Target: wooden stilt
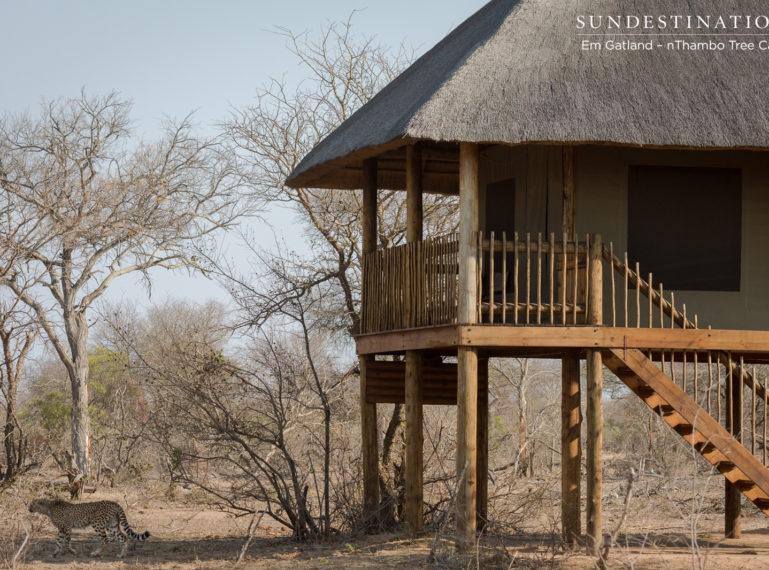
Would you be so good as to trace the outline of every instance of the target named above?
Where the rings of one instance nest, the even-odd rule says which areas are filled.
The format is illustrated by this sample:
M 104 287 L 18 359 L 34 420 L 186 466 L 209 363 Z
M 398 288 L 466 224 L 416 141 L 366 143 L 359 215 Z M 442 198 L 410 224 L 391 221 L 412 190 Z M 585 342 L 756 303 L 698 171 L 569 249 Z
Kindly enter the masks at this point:
M 738 442 L 741 440 L 742 424 L 742 400 L 743 384 L 742 377 L 743 371 L 740 367 L 736 373 L 732 372 L 730 364 L 728 374 L 732 381 L 727 383 L 726 420 L 726 426 Z M 741 538 L 741 491 L 726 479 L 725 484 L 725 538 Z
M 423 461 L 422 364 L 423 360 L 421 351 L 406 351 L 405 392 L 406 438 L 405 487 L 406 522 L 410 536 L 415 536 L 423 531 Z M 417 146 L 410 144 L 407 148 L 407 165 L 406 169 L 407 189 L 407 243 L 414 243 L 422 240 L 423 213 L 422 178 L 422 169 L 421 152 Z M 420 288 L 419 283 L 411 283 L 410 293 L 418 294 Z M 408 322 L 413 323 L 416 315 L 412 314 Z
M 473 546 L 475 539 L 477 502 L 477 400 L 478 378 L 478 353 L 474 348 L 459 347 L 458 351 L 458 384 L 457 388 L 458 400 L 457 412 L 458 416 L 457 429 L 457 470 L 460 480 L 458 485 L 456 505 L 457 533 L 457 546 L 461 552 Z
M 377 413 L 376 404 L 366 402 L 366 390 L 367 366 L 374 356 L 366 356 L 361 358 L 360 369 L 361 443 L 363 478 L 363 492 L 364 528 L 370 532 L 378 527 L 378 513 L 380 500 L 379 487 L 379 457 L 377 427 Z M 367 159 L 363 164 L 364 184 L 362 206 L 362 252 L 367 253 L 376 250 L 377 236 L 377 159 Z
M 405 386 L 406 446 L 405 469 L 405 498 L 406 522 L 409 534 L 416 537 L 423 529 L 423 426 L 422 403 L 422 351 L 406 351 Z
M 581 425 L 582 421 L 580 403 L 580 361 L 578 355 L 565 355 L 562 359 L 561 441 L 562 459 L 562 503 L 561 507 L 562 525 L 562 533 L 564 541 L 576 545 L 581 537 L 580 484 L 581 472 Z
M 474 545 L 476 525 L 477 427 L 478 356 L 475 348 L 459 347 L 458 352 L 457 415 L 457 473 L 458 479 L 456 504 L 457 546 L 459 550 L 464 550 Z M 477 271 L 479 254 L 476 243 L 478 228 L 478 145 L 469 143 L 460 143 L 459 174 L 460 202 L 459 260 L 458 321 L 462 325 L 476 322 L 477 315 L 475 304 L 478 293 Z
M 482 530 L 486 525 L 488 500 L 488 380 L 486 380 L 486 384 L 478 387 L 478 400 L 477 407 L 478 411 L 477 428 L 477 455 L 476 459 L 477 483 L 477 509 L 476 524 L 478 529 Z M 478 358 L 478 377 L 488 379 L 488 364 L 488 358 Z
M 407 186 L 407 242 L 412 242 L 421 241 L 423 236 L 423 203 L 422 180 L 422 156 L 420 148 L 416 145 L 407 145 L 407 152 L 406 180 Z
M 562 423 L 561 438 L 562 460 L 562 531 L 564 540 L 576 545 L 582 536 L 580 503 L 581 473 L 581 426 L 580 363 L 579 356 L 575 354 L 565 354 L 562 359 L 562 398 L 561 407 Z M 577 303 L 577 298 L 572 298 L 573 292 L 569 291 L 567 273 L 566 236 L 573 236 L 576 230 L 575 173 L 575 147 L 565 146 L 563 152 L 563 206 L 562 231 L 564 236 L 563 271 L 560 277 L 561 298 L 563 304 L 562 323 L 566 323 L 565 309 L 567 301 L 573 304 Z
M 562 224 L 562 231 L 571 237 L 576 231 L 576 201 L 575 183 L 576 179 L 575 172 L 575 148 L 572 146 L 564 146 L 562 158 L 563 164 L 563 201 Z
M 602 388 L 603 370 L 601 354 L 599 350 L 587 350 L 587 379 L 586 383 L 587 395 L 586 420 L 587 426 L 586 456 L 587 492 L 586 517 L 587 544 L 588 554 L 597 555 L 602 545 L 602 433 L 603 425 L 602 402 Z M 602 282 L 601 259 L 602 243 L 600 234 L 596 234 L 590 251 L 592 271 L 589 294 L 591 301 L 589 305 L 588 324 L 602 325 Z

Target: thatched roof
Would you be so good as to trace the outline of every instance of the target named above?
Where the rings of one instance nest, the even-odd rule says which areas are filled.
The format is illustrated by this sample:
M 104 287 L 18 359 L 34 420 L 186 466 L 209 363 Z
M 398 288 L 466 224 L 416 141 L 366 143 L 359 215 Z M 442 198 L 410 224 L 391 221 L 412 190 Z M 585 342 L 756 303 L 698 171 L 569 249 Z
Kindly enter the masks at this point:
M 411 141 L 499 143 L 504 144 L 547 143 L 585 143 L 694 148 L 769 148 L 769 51 L 737 52 L 728 48 L 722 52 L 663 49 L 666 42 L 676 39 L 703 41 L 712 38 L 702 36 L 648 37 L 656 42 L 653 51 L 585 51 L 579 48 L 585 38 L 577 28 L 577 15 L 694 15 L 769 14 L 764 0 L 742 0 L 725 7 L 723 2 L 708 0 L 493 0 L 472 16 L 406 70 L 309 153 L 287 180 L 291 186 L 360 188 L 360 163 L 364 158 L 378 155 L 399 161 L 396 149 Z M 721 42 L 732 38 L 757 42 L 768 37 L 735 37 L 732 30 L 709 30 L 723 35 Z M 398 188 L 403 182 L 394 165 L 390 179 L 380 179 L 380 184 Z M 591 37 L 601 42 L 614 36 Z M 438 155 L 455 145 L 443 145 Z M 653 33 L 672 33 L 669 28 Z

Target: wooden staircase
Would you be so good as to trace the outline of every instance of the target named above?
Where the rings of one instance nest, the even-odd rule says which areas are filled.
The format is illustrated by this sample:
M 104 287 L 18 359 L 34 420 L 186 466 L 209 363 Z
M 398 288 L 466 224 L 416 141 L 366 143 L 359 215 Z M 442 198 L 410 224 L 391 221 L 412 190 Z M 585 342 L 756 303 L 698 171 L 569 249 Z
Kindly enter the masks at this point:
M 666 374 L 639 350 L 608 349 L 603 354 L 603 363 L 654 411 L 764 513 L 769 515 L 769 470 L 746 448 L 699 405 Z

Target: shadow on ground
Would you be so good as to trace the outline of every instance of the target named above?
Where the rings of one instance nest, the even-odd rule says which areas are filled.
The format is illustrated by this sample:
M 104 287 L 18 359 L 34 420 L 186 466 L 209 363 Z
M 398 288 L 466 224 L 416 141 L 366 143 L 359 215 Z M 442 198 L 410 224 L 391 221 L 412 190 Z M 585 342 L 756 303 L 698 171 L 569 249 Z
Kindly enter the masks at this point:
M 430 534 L 414 540 L 406 539 L 400 534 L 383 534 L 371 536 L 343 537 L 319 543 L 301 545 L 288 539 L 254 539 L 248 551 L 243 567 L 276 568 L 324 568 L 342 566 L 347 570 L 357 568 L 473 568 L 479 561 L 483 568 L 532 567 L 593 568 L 596 560 L 586 555 L 584 548 L 564 549 L 557 536 L 550 534 L 527 533 L 522 534 L 488 535 L 481 538 L 479 551 L 466 555 L 457 555 L 450 537 L 442 538 L 436 550 L 437 558 L 431 561 L 430 553 L 436 542 Z M 242 547 L 242 540 L 235 538 L 216 538 L 177 540 L 153 537 L 148 542 L 136 545 L 123 562 L 131 567 L 229 568 Z M 621 567 L 632 561 L 645 567 L 677 567 L 691 564 L 692 548 L 690 537 L 682 532 L 655 535 L 633 534 L 620 535 L 617 546 L 610 551 L 610 562 Z M 769 529 L 744 531 L 742 539 L 725 540 L 718 535 L 702 535 L 696 540 L 700 558 L 707 557 L 708 564 L 717 567 L 736 567 L 763 568 L 769 566 Z M 24 563 L 36 567 L 86 566 L 90 568 L 111 567 L 120 562 L 117 556 L 119 549 L 115 545 L 102 556 L 91 558 L 89 554 L 98 542 L 86 535 L 73 538 L 72 544 L 78 556 L 68 555 L 52 558 L 55 542 L 51 539 L 36 539 L 31 541 L 24 555 Z

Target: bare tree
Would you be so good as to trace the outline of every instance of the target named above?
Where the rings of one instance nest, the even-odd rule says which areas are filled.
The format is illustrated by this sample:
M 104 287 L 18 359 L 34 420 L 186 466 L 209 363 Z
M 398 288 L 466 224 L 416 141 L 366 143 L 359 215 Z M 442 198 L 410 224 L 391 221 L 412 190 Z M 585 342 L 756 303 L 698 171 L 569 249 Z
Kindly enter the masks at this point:
M 332 24 L 326 27 L 317 39 L 307 34 L 298 35 L 286 29 L 280 30 L 307 76 L 294 90 L 285 80 L 275 80 L 268 86 L 258 89 L 254 105 L 234 112 L 222 127 L 239 161 L 240 172 L 253 188 L 255 196 L 265 208 L 280 204 L 292 206 L 308 236 L 307 243 L 311 250 L 309 258 L 294 259 L 301 270 L 313 269 L 314 282 L 324 280 L 334 284 L 337 301 L 330 314 L 337 315 L 338 325 L 351 331 L 357 331 L 360 294 L 360 231 L 361 193 L 307 188 L 292 189 L 285 185 L 285 180 L 303 157 L 321 140 L 395 77 L 410 62 L 411 56 L 402 46 L 396 53 L 375 44 L 373 39 L 355 37 L 350 20 L 343 24 Z M 379 196 L 379 242 L 386 247 L 405 240 L 405 198 L 398 192 L 380 191 Z M 425 200 L 424 217 L 427 233 L 439 234 L 456 228 L 455 198 L 429 195 Z
M 194 308 L 174 303 L 149 312 L 146 319 L 132 324 L 112 317 L 114 344 L 130 352 L 133 373 L 142 378 L 152 413 L 152 436 L 165 452 L 175 482 L 199 487 L 208 493 L 221 505 L 239 514 L 260 511 L 290 529 L 299 540 L 327 535 L 353 517 L 340 512 L 335 501 L 351 457 L 332 445 L 335 430 L 343 431 L 351 416 L 342 391 L 351 370 L 339 370 L 333 355 L 333 346 L 320 322 L 312 318 L 312 304 L 324 302 L 315 290 L 274 315 L 268 324 L 241 340 L 237 358 L 228 355 L 226 343 L 231 333 L 224 320 L 221 309 L 211 305 Z
M 3 436 L 6 466 L 4 471 L 0 468 L 0 480 L 11 481 L 24 470 L 26 458 L 26 439 L 18 415 L 17 397 L 26 359 L 39 332 L 29 315 L 24 310 L 20 310 L 18 300 L 0 304 L 0 343 L 3 353 L 2 364 L 0 368 L 0 392 L 3 396 L 5 408 L 5 424 Z
M 154 267 L 173 268 L 195 266 L 195 259 L 186 251 L 190 244 L 234 223 L 239 211 L 235 182 L 225 154 L 221 153 L 213 141 L 196 138 L 189 117 L 179 122 L 166 122 L 161 140 L 153 143 L 136 142 L 130 138 L 129 103 L 113 93 L 100 97 L 88 97 L 84 92 L 79 98 L 46 103 L 40 118 L 25 116 L 4 118 L 0 124 L 0 186 L 8 200 L 2 216 L 11 223 L 1 229 L 3 241 L 9 242 L 15 265 L 1 282 L 31 308 L 48 339 L 67 370 L 72 392 L 71 438 L 78 468 L 87 475 L 90 469 L 88 399 L 88 310 L 117 277 L 140 271 L 149 284 L 148 270 Z M 10 230 L 34 220 L 37 225 L 20 239 Z M 32 273 L 42 275 L 41 280 L 28 290 L 22 286 Z
M 553 379 L 554 375 L 552 370 L 548 369 L 547 363 L 533 365 L 530 359 L 494 359 L 491 364 L 493 394 L 498 401 L 495 406 L 504 408 L 506 403 L 513 404 L 517 419 L 513 427 L 518 434 L 510 434 L 516 441 L 513 445 L 515 456 L 513 462 L 498 469 L 514 466 L 519 475 L 525 476 L 527 472 L 533 476 L 535 468 L 534 461 L 538 446 L 550 446 L 551 434 L 547 432 L 557 423 L 557 418 L 553 415 L 557 409 L 557 404 L 554 400 Z
M 292 189 L 285 185 L 286 178 L 304 156 L 321 140 L 393 79 L 411 61 L 411 54 L 402 46 L 396 52 L 378 45 L 372 39 L 356 37 L 349 21 L 326 26 L 318 37 L 280 29 L 307 78 L 294 87 L 285 80 L 276 80 L 258 90 L 253 106 L 235 111 L 222 127 L 239 162 L 239 170 L 254 190 L 254 195 L 263 207 L 290 206 L 296 214 L 299 226 L 306 232 L 309 253 L 302 255 L 275 250 L 266 252 L 252 245 L 258 263 L 254 275 L 247 275 L 239 263 L 217 269 L 242 311 L 245 324 L 259 325 L 269 316 L 316 286 L 323 289 L 324 304 L 313 308 L 315 319 L 325 319 L 326 327 L 350 335 L 359 330 L 361 248 L 361 193 L 307 188 Z M 378 240 L 382 246 L 390 246 L 405 241 L 405 198 L 402 193 L 380 190 L 378 198 Z M 383 467 L 381 485 L 389 491 L 383 494 L 383 501 L 392 503 L 399 495 L 393 485 L 402 480 L 398 461 L 391 458 L 401 432 L 402 414 L 401 405 L 395 405 L 387 424 L 382 453 Z M 456 198 L 431 195 L 424 198 L 425 233 L 436 235 L 456 230 Z M 290 286 L 273 277 L 280 274 L 291 275 Z M 387 509 L 394 515 L 396 510 L 390 503 Z

